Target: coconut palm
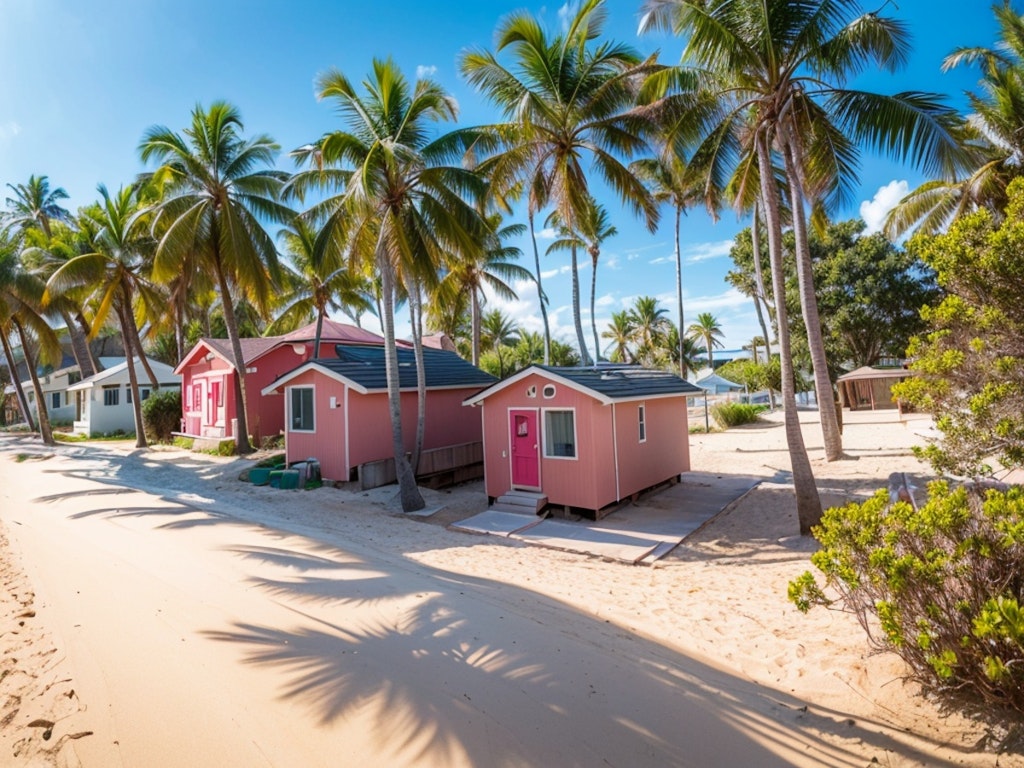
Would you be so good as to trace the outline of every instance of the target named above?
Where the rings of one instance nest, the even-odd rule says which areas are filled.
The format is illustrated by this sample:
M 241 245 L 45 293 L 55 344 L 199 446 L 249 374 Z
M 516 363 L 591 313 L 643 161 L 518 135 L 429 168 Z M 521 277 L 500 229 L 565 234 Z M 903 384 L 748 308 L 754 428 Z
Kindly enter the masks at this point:
M 278 234 L 294 270 L 285 272 L 284 291 L 280 301 L 276 319 L 265 330 L 265 335 L 274 335 L 294 330 L 315 318 L 316 326 L 314 345 L 314 357 L 319 359 L 323 322 L 329 310 L 341 312 L 351 317 L 370 310 L 373 306 L 367 295 L 369 288 L 367 278 L 344 262 L 336 265 L 316 258 L 315 247 L 317 231 L 303 219 L 296 219 L 290 228 L 284 229 Z
M 9 339 L 16 333 L 32 385 L 37 406 L 37 418 L 41 440 L 48 445 L 54 444 L 46 403 L 39 379 L 37 364 L 57 365 L 61 358 L 61 348 L 57 336 L 45 318 L 42 308 L 43 283 L 36 276 L 25 270 L 20 262 L 18 245 L 4 233 L 0 233 L 0 337 L 11 376 L 18 394 L 20 406 L 30 426 L 32 422 L 28 401 L 18 377 L 16 363 Z
M 559 34 L 549 36 L 536 17 L 520 10 L 505 17 L 496 30 L 496 53 L 511 53 L 511 65 L 503 65 L 492 52 L 473 48 L 460 58 L 460 72 L 501 110 L 509 122 L 492 128 L 505 150 L 482 165 L 500 191 L 523 188 L 532 232 L 533 216 L 551 205 L 567 228 L 573 231 L 591 196 L 586 162 L 653 231 L 659 212 L 648 192 L 619 157 L 630 157 L 646 149 L 640 113 L 633 111 L 639 77 L 651 67 L 630 47 L 612 42 L 597 42 L 608 16 L 603 0 L 584 0 Z M 537 263 L 538 290 L 545 327 L 545 359 L 550 360 L 550 335 Z M 573 298 L 574 317 L 579 318 L 578 276 Z
M 640 360 L 650 360 L 653 356 L 656 349 L 662 345 L 664 335 L 668 329 L 669 322 L 666 309 L 659 307 L 658 299 L 648 296 L 636 297 L 632 308 L 627 312 L 632 329 L 632 339 L 635 346 L 635 359 Z
M 692 339 L 703 341 L 707 357 L 707 365 L 713 369 L 713 348 L 720 348 L 724 345 L 720 342 L 724 335 L 717 319 L 710 312 L 699 313 L 696 321 L 687 328 L 687 336 Z
M 793 218 L 801 301 L 820 403 L 832 400 L 806 239 L 806 206 L 811 203 L 827 207 L 849 197 L 861 143 L 933 169 L 951 169 L 960 151 L 951 129 L 955 116 L 935 96 L 919 93 L 903 93 L 890 96 L 845 88 L 847 81 L 870 65 L 893 71 L 905 61 L 909 50 L 904 26 L 875 12 L 848 19 L 857 12 L 856 0 L 815 0 L 799 3 L 776 0 L 646 0 L 642 29 L 669 29 L 688 38 L 683 60 L 710 73 L 721 107 L 710 139 L 719 163 L 735 163 L 737 157 L 756 159 L 774 278 L 781 275 L 781 211 L 774 159 L 781 159 Z M 783 382 L 793 399 L 784 398 L 801 530 L 805 532 L 820 519 L 821 508 L 795 412 L 789 346 L 782 349 Z M 843 454 L 835 411 L 830 406 L 820 409 L 827 459 L 834 460 Z M 780 301 L 778 311 L 780 346 L 789 343 Z
M 279 146 L 266 134 L 244 140 L 242 119 L 236 108 L 224 102 L 215 102 L 206 109 L 197 105 L 192 112 L 190 125 L 180 135 L 162 126 L 151 127 L 145 134 L 139 148 L 143 162 L 155 161 L 161 165 L 150 177 L 165 193 L 154 209 L 154 231 L 160 234 L 153 264 L 152 279 L 167 282 L 186 269 L 199 268 L 207 270 L 214 279 L 221 301 L 227 334 L 232 350 L 237 411 L 236 453 L 251 453 L 245 395 L 245 367 L 234 306 L 241 297 L 250 300 L 262 314 L 267 311 L 279 273 L 276 249 L 261 220 L 283 223 L 293 220 L 295 214 L 277 200 L 287 175 L 272 168 Z
M 478 366 L 482 347 L 482 324 L 481 309 L 485 302 L 484 289 L 489 289 L 496 297 L 509 301 L 517 299 L 517 295 L 509 283 L 517 281 L 533 281 L 533 273 L 516 263 L 522 252 L 518 247 L 505 244 L 510 238 L 523 236 L 527 228 L 521 224 L 503 225 L 500 214 L 493 214 L 486 220 L 491 233 L 481 248 L 472 253 L 454 254 L 447 264 L 447 273 L 439 284 L 434 301 L 442 306 L 446 305 L 457 306 L 464 303 L 459 299 L 466 297 L 470 309 L 471 359 L 473 364 Z
M 46 300 L 51 295 L 60 295 L 75 288 L 85 288 L 91 292 L 95 308 L 94 327 L 101 327 L 112 312 L 124 341 L 136 432 L 136 447 L 142 448 L 147 446 L 141 408 L 141 400 L 134 358 L 145 359 L 137 329 L 140 322 L 162 310 L 165 304 L 163 297 L 143 276 L 147 263 L 146 255 L 154 246 L 147 221 L 140 214 L 141 208 L 136 188 L 123 188 L 112 197 L 104 185 L 99 185 L 100 204 L 84 209 L 81 218 L 90 219 L 96 229 L 91 241 L 94 251 L 71 258 L 52 274 L 48 281 Z
M 578 250 L 584 246 L 582 239 L 575 230 L 569 228 L 561 219 L 557 210 L 551 213 L 546 223 L 548 227 L 553 228 L 556 234 L 556 239 L 546 248 L 546 255 L 567 250 L 570 254 L 570 271 L 572 283 L 573 309 L 573 319 L 577 345 L 584 365 L 591 365 L 583 331 L 579 307 Z
M 3 217 L 7 229 L 25 229 L 37 225 L 48 239 L 52 234 L 50 222 L 55 221 L 71 222 L 71 217 L 68 211 L 60 205 L 60 201 L 68 199 L 68 195 L 64 189 L 59 187 L 51 190 L 47 176 L 38 176 L 32 175 L 26 184 L 7 185 L 15 195 L 5 199 L 7 210 Z
M 486 352 L 493 352 L 498 359 L 499 369 L 498 378 L 504 378 L 505 370 L 504 349 L 515 344 L 519 335 L 518 328 L 512 319 L 498 309 L 494 309 L 484 314 L 481 325 L 481 349 Z
M 627 309 L 612 313 L 611 319 L 605 331 L 601 332 L 602 338 L 610 340 L 605 352 L 611 361 L 621 363 L 631 363 L 636 360 L 630 347 L 634 340 L 633 331 L 633 324 Z
M 604 241 L 618 234 L 616 227 L 611 224 L 606 208 L 591 197 L 590 203 L 581 213 L 577 221 L 576 233 L 591 259 L 590 314 L 592 330 L 595 346 L 595 363 L 600 359 L 600 348 L 596 320 L 596 274 L 602 245 Z
M 297 159 L 310 163 L 310 180 L 322 176 L 321 169 L 334 169 L 331 183 L 338 191 L 317 208 L 326 216 L 319 240 L 325 250 L 333 248 L 357 263 L 371 261 L 381 282 L 381 317 L 386 349 L 386 372 L 396 470 L 403 510 L 412 511 L 424 506 L 405 450 L 402 432 L 397 354 L 395 349 L 394 304 L 404 286 L 408 297 L 417 299 L 428 276 L 443 262 L 444 252 L 472 253 L 487 237 L 486 225 L 465 195 L 482 196 L 482 179 L 467 168 L 447 164 L 465 151 L 467 136 L 451 133 L 432 138 L 429 124 L 456 119 L 455 101 L 435 82 L 424 78 L 411 85 L 392 60 L 376 60 L 361 92 L 343 73 L 332 69 L 317 79 L 318 96 L 338 105 L 345 129 L 328 133 L 315 143 L 296 152 Z

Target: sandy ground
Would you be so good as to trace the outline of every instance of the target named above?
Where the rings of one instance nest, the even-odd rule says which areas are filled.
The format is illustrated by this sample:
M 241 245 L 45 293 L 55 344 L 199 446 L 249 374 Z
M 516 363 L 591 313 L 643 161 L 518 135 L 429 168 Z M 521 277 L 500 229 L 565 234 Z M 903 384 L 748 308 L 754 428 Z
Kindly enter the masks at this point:
M 465 765 L 512 766 L 1024 765 L 1021 754 L 994 754 L 985 727 L 939 713 L 901 678 L 899 659 L 867 653 L 862 631 L 851 616 L 823 610 L 801 615 L 785 600 L 787 582 L 808 568 L 814 540 L 798 537 L 780 416 L 755 426 L 691 437 L 693 471 L 762 475 L 766 480 L 653 566 L 636 566 L 448 530 L 445 525 L 486 507 L 481 483 L 426 494 L 429 505 L 445 507 L 431 518 L 406 518 L 397 512 L 393 488 L 358 494 L 334 489 L 279 491 L 238 482 L 237 475 L 252 462 L 103 443 L 43 449 L 28 437 L 0 436 L 0 598 L 0 765 L 169 766 Z M 805 435 L 823 499 L 830 505 L 871 494 L 894 471 L 909 472 L 923 484 L 929 473 L 909 452 L 928 426 L 920 417 L 901 423 L 894 412 L 845 413 L 845 461 L 824 463 L 817 414 L 806 412 Z

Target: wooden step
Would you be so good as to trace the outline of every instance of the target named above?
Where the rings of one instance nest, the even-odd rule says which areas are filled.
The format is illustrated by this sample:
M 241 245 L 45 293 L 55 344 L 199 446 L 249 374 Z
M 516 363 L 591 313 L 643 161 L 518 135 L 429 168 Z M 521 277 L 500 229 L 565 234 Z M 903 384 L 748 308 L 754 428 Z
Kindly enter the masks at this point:
M 520 510 L 535 514 L 545 507 L 547 503 L 547 496 L 542 493 L 512 489 L 504 494 L 496 500 L 495 506 L 500 505 L 504 508 L 518 511 Z

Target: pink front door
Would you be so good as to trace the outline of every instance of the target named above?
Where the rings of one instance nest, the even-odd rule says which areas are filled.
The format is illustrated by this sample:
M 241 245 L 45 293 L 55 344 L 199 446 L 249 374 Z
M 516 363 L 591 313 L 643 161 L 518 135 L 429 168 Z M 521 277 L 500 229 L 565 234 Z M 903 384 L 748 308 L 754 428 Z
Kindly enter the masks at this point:
M 540 488 L 538 416 L 535 410 L 510 411 L 511 478 L 513 486 L 523 486 L 531 488 Z

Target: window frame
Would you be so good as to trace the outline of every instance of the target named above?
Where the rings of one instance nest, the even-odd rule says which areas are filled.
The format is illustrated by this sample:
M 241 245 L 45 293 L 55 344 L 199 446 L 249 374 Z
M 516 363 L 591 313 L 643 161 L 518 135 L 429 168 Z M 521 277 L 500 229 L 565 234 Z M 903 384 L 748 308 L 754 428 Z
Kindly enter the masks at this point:
M 61 393 L 60 391 L 51 392 L 51 410 L 59 409 L 59 408 L 63 407 Z
M 645 402 L 638 403 L 638 431 L 639 443 L 644 443 L 647 441 L 646 418 L 646 406 Z
M 552 407 L 541 409 L 541 426 L 542 438 L 541 455 L 544 459 L 579 461 L 579 442 L 575 407 Z M 553 454 L 548 451 L 550 447 L 548 417 L 548 413 L 567 413 L 571 415 L 572 421 L 572 441 L 573 454 L 570 456 Z
M 312 434 L 316 432 L 315 385 L 298 385 L 286 387 L 288 399 L 287 403 L 288 407 L 288 431 L 297 433 Z M 308 391 L 310 399 L 309 405 L 310 409 L 309 419 L 310 423 L 310 428 L 295 427 L 294 422 L 294 418 L 295 395 L 303 391 Z
M 106 385 L 102 387 L 103 391 L 103 407 L 116 407 L 120 405 L 120 385 Z

